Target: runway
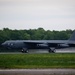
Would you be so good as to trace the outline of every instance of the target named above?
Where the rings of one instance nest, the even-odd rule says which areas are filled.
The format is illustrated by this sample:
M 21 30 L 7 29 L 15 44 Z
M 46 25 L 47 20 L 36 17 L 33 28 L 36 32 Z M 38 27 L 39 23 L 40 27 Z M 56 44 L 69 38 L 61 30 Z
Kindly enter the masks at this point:
M 72 47 L 70 48 L 58 49 L 57 48 L 55 53 L 75 53 L 75 47 Z M 33 50 L 29 50 L 28 54 L 29 52 L 29 54 L 34 53 L 49 53 L 48 50 L 49 49 L 35 49 Z M 25 53 L 19 52 L 0 52 L 0 54 L 23 54 Z
M 75 75 L 75 69 L 7 69 L 5 70 L 0 70 L 0 75 Z
M 56 49 L 56 52 L 54 53 L 75 53 L 75 47 L 70 47 L 72 48 L 66 48 L 60 49 Z M 42 50 L 44 49 L 40 49 L 36 50 L 30 50 L 29 53 L 49 53 L 48 50 L 49 49 Z

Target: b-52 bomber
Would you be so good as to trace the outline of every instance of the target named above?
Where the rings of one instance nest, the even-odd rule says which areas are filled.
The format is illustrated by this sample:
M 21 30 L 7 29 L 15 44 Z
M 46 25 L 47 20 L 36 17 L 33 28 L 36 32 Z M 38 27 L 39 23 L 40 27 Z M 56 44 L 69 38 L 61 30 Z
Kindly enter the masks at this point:
M 2 47 L 3 46 L 10 49 L 10 48 L 13 49 L 13 48 L 16 49 L 22 49 L 20 50 L 24 53 L 28 53 L 29 49 L 48 49 L 49 53 L 55 53 L 55 49 L 66 48 L 71 47 L 75 47 L 75 31 L 74 31 L 71 37 L 67 40 L 12 40 L 4 41 L 6 42 L 2 43 Z

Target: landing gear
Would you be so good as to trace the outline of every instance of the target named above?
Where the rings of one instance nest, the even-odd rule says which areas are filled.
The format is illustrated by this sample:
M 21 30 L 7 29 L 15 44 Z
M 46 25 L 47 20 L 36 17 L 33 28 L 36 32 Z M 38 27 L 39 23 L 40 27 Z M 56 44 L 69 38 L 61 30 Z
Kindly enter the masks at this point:
M 22 53 L 28 53 L 28 49 L 27 48 L 23 48 L 22 51 Z
M 49 48 L 49 53 L 55 53 L 56 52 L 55 48 Z

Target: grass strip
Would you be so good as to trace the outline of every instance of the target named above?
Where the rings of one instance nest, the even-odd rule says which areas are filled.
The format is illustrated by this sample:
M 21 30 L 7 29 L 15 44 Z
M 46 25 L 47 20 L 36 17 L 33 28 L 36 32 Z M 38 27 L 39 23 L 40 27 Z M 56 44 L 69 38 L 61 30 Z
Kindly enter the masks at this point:
M 57 53 L 59 54 L 54 53 L 56 54 L 50 53 L 52 54 L 0 54 L 0 68 L 3 69 L 7 69 L 5 68 L 12 69 L 10 68 L 14 69 L 12 68 L 18 68 L 18 69 L 22 68 L 23 69 L 36 68 L 36 69 L 39 68 L 75 68 L 75 54 L 73 53 L 68 53 L 70 54 L 66 53 L 60 53 L 62 54 Z

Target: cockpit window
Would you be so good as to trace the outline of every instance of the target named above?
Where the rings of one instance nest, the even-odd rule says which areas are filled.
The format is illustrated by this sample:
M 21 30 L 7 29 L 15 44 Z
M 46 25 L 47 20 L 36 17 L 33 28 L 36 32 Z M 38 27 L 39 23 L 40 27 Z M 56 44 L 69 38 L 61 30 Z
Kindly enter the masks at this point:
M 13 46 L 13 43 L 9 44 L 12 46 Z
M 11 43 L 8 43 L 8 45 L 13 46 L 15 44 Z
M 10 43 L 7 44 L 10 45 Z

